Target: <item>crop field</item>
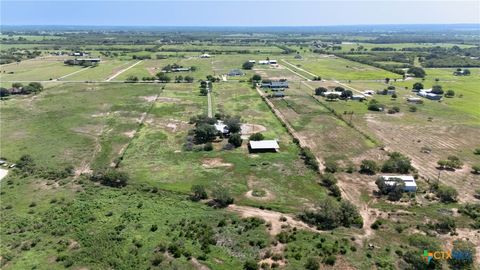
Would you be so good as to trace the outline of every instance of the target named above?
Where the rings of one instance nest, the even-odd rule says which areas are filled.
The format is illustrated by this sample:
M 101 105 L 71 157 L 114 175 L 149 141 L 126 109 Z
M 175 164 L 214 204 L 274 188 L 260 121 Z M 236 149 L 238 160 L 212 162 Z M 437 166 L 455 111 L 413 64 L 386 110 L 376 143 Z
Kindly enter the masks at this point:
M 266 269 L 379 269 L 423 269 L 422 250 L 452 250 L 457 239 L 471 244 L 474 261 L 467 268 L 458 268 L 448 261 L 428 269 L 475 269 L 480 259 L 479 208 L 480 180 L 475 166 L 480 166 L 480 155 L 474 151 L 480 147 L 480 67 L 425 68 L 423 58 L 430 57 L 432 47 L 452 48 L 459 45 L 458 53 L 475 57 L 477 47 L 452 40 L 442 43 L 396 42 L 374 44 L 374 34 L 334 33 L 220 33 L 193 33 L 120 32 L 78 33 L 78 44 L 70 43 L 71 35 L 46 36 L 24 33 L 9 36 L 1 35 L 2 54 L 14 59 L 12 63 L 0 66 L 0 158 L 7 165 L 0 165 L 9 174 L 0 181 L 0 269 L 186 269 L 191 270 Z M 332 51 L 318 51 L 315 42 L 342 47 L 343 54 L 361 46 L 378 59 L 389 52 L 377 52 L 371 48 L 394 48 L 426 73 L 425 77 L 403 77 L 385 66 L 414 66 L 396 61 L 376 61 L 364 64 L 335 56 Z M 377 179 L 384 174 L 413 176 L 417 185 L 416 193 L 389 189 Z M 418 96 L 412 90 L 414 83 L 421 83 L 424 89 L 442 87 L 443 91 L 454 90 L 454 95 L 435 101 L 424 98 L 418 103 L 411 103 L 406 99 Z M 62 61 L 73 56 L 53 56 L 60 52 L 85 51 L 102 61 L 95 67 L 67 66 Z M 249 143 L 255 140 L 277 140 L 279 151 L 254 152 Z M 195 68 L 191 71 L 168 72 L 169 82 L 156 75 L 166 66 L 175 64 Z M 15 47 L 31 49 L 35 47 L 46 49 L 21 59 L 7 49 Z M 286 80 L 288 88 L 274 90 L 261 87 L 270 81 Z M 462 162 L 459 168 L 442 168 L 440 162 L 454 156 Z M 405 159 L 392 170 L 385 169 L 397 151 Z M 224 134 L 215 127 L 220 121 L 239 132 Z M 347 96 L 362 94 L 366 89 L 377 92 L 361 101 Z M 315 95 L 316 91 L 332 91 L 342 91 L 342 97 Z M 279 65 L 259 65 L 258 60 L 277 60 Z M 194 82 L 174 81 L 177 76 L 192 76 Z M 469 75 L 455 76 L 457 68 L 468 68 Z M 395 96 L 376 93 L 388 88 L 395 89 Z M 243 71 L 241 76 L 224 76 L 233 69 Z M 250 70 L 242 67 L 249 59 L 257 62 Z M 403 52 L 401 48 L 419 48 L 418 52 Z M 211 53 L 211 58 L 199 58 L 202 53 Z M 27 38 L 25 45 L 16 39 L 20 37 Z M 407 171 L 398 169 L 408 163 Z

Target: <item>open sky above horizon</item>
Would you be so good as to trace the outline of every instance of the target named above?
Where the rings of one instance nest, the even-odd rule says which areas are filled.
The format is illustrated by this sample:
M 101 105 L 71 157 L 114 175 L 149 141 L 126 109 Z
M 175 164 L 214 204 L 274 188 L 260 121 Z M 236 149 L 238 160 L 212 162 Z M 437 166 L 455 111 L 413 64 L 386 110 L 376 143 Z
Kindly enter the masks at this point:
M 443 24 L 466 23 L 480 23 L 480 1 L 414 1 L 410 0 L 378 1 L 347 0 L 335 1 L 173 1 L 85 1 L 63 0 L 43 1 L 1 0 L 1 25 L 87 25 L 114 26 L 118 25 L 145 26 L 306 26 L 329 25 L 384 24 Z

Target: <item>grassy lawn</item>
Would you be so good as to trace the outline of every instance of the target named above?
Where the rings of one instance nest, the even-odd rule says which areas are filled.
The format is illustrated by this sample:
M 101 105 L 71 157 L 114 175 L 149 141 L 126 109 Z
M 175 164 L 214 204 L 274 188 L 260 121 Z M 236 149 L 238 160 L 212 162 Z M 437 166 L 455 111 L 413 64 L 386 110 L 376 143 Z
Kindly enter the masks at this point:
M 72 73 L 81 69 L 83 67 L 77 66 L 68 66 L 63 64 L 63 61 L 53 58 L 46 58 L 48 59 L 37 60 L 33 60 L 23 61 L 17 64 L 4 65 L 0 67 L 0 79 L 3 81 L 34 81 L 38 80 L 40 81 L 45 80 L 56 79 L 62 76 Z

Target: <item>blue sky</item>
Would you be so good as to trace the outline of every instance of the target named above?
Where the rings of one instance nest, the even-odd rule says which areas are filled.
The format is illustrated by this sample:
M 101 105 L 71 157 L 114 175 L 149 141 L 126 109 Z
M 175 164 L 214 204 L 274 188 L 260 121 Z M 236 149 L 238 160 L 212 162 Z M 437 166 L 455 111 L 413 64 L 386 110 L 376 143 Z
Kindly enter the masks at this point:
M 1 25 L 125 25 L 140 26 L 144 25 L 159 26 L 298 26 L 374 24 L 421 24 L 480 23 L 480 1 L 419 1 L 403 0 L 364 1 L 358 0 L 340 1 L 185 1 L 30 1 L 7 1 L 1 0 Z

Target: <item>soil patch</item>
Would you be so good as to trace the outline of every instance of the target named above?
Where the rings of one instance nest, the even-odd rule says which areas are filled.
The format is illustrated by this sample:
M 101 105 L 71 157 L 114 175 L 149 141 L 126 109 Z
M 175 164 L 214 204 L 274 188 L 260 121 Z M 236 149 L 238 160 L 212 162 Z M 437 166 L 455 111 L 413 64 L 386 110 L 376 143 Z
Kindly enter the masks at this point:
M 224 163 L 222 158 L 207 158 L 202 161 L 202 166 L 205 168 L 212 168 L 227 167 L 231 167 L 234 165 L 230 163 Z

